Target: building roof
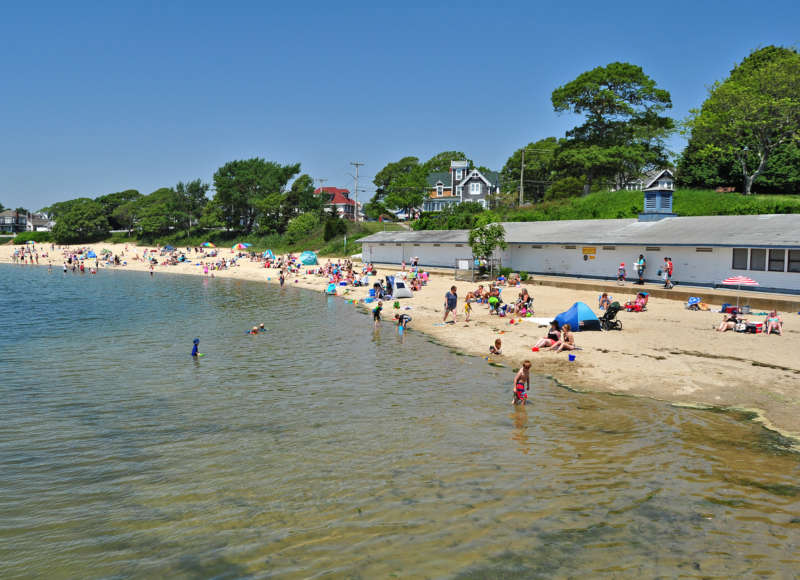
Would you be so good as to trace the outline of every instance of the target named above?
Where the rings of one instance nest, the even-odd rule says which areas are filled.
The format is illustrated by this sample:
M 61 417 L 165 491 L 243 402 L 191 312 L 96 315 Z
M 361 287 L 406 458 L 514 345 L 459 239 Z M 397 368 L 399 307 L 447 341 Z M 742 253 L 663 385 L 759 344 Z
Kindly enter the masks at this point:
M 450 187 L 451 181 L 450 172 L 435 172 L 429 173 L 426 177 L 426 182 L 430 188 L 436 187 L 437 182 L 441 181 L 443 185 Z
M 648 222 L 631 219 L 545 221 L 533 222 L 506 222 L 502 224 L 506 231 L 505 241 L 510 244 L 621 245 L 652 246 L 699 246 L 800 248 L 800 214 L 771 214 L 761 215 L 677 217 Z M 380 232 L 362 239 L 361 242 L 467 243 L 468 230 Z
M 646 180 L 644 183 L 644 190 L 650 189 L 656 181 L 660 179 L 663 174 L 669 174 L 670 178 L 674 179 L 674 175 L 672 171 L 668 169 L 658 170 L 660 171 L 649 172 L 646 175 Z
M 321 188 L 317 188 L 314 193 L 317 194 L 325 193 L 331 196 L 330 200 L 328 203 L 336 205 L 355 205 L 355 201 L 349 198 L 350 193 L 348 189 L 344 189 L 333 187 L 323 187 Z

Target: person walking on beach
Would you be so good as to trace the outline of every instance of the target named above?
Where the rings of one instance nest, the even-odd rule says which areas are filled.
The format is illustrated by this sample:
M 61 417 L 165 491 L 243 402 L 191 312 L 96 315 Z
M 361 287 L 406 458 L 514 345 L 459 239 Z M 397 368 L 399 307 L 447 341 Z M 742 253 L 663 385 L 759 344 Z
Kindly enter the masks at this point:
M 636 266 L 638 277 L 637 285 L 644 285 L 644 274 L 646 267 L 646 260 L 641 253 L 636 263 Z
M 455 324 L 457 321 L 457 314 L 456 310 L 457 306 L 457 290 L 456 286 L 451 286 L 450 291 L 446 293 L 445 298 L 445 302 L 444 306 L 445 310 L 443 320 L 446 324 L 447 320 L 448 313 L 452 312 L 453 316 L 453 323 Z
M 671 281 L 674 266 L 672 261 L 670 257 L 665 257 L 664 267 L 664 278 L 665 282 L 664 284 L 664 288 L 670 289 L 674 287 L 673 283 Z
M 514 378 L 514 397 L 512 401 L 512 405 L 527 404 L 527 392 L 530 388 L 530 372 L 531 364 L 530 360 L 525 360 L 521 368 L 519 369 Z

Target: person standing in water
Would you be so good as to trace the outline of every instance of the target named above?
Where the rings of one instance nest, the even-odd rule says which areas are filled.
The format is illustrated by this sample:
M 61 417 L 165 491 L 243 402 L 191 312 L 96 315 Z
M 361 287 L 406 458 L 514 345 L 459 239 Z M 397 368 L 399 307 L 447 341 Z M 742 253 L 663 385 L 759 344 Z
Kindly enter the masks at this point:
M 514 398 L 511 405 L 527 404 L 527 392 L 530 388 L 530 373 L 531 363 L 529 360 L 525 360 L 522 366 L 516 374 L 514 378 Z
M 195 338 L 193 341 L 193 345 L 191 353 L 191 356 L 196 359 L 198 358 L 199 354 L 198 350 L 199 346 L 199 338 Z

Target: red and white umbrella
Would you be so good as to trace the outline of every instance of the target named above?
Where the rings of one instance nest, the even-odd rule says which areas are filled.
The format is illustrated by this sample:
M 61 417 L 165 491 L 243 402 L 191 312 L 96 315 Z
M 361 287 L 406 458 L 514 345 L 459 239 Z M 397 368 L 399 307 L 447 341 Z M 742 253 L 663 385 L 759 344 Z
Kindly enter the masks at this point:
M 726 279 L 721 282 L 722 285 L 737 286 L 740 290 L 741 286 L 759 286 L 759 283 L 752 279 L 748 277 L 744 276 L 734 276 Z M 739 306 L 739 296 L 737 293 L 737 311 Z
M 750 286 L 757 286 L 760 284 L 752 279 L 748 277 L 744 276 L 734 276 L 726 279 L 721 282 L 722 285 Z

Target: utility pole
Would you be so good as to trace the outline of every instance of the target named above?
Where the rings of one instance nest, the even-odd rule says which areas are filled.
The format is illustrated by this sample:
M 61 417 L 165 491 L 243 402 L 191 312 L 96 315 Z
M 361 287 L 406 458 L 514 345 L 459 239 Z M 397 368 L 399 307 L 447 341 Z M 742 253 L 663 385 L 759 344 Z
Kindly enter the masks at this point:
M 521 154 L 521 170 L 520 183 L 519 204 L 520 208 L 524 202 L 524 157 L 525 149 L 523 146 Z
M 349 163 L 355 167 L 354 185 L 355 205 L 355 213 L 354 217 L 356 222 L 360 221 L 359 220 L 358 192 L 359 167 L 364 165 L 364 162 L 351 162 Z

